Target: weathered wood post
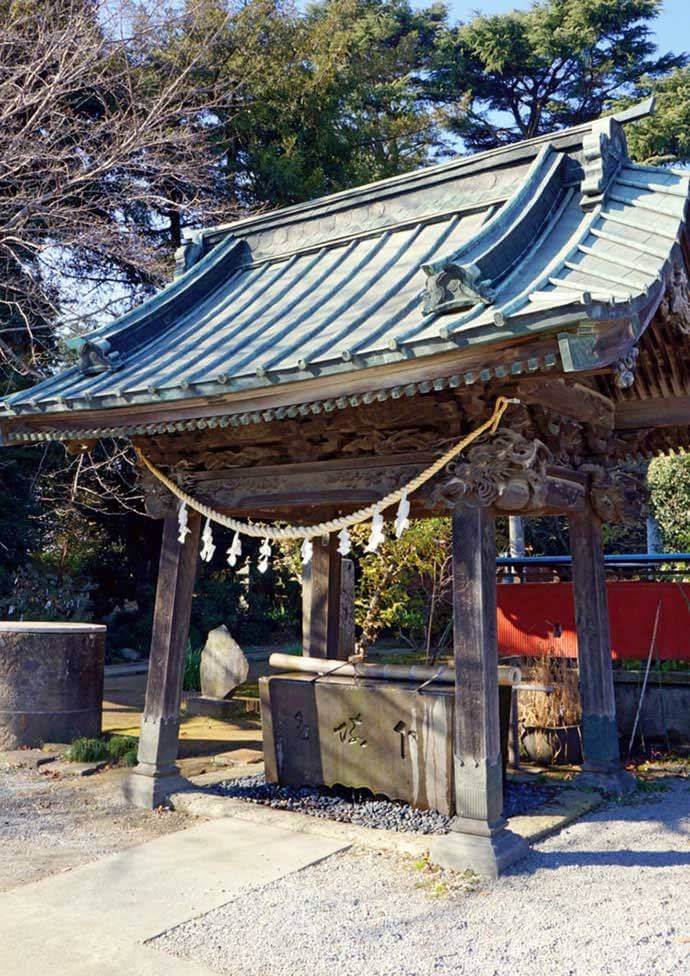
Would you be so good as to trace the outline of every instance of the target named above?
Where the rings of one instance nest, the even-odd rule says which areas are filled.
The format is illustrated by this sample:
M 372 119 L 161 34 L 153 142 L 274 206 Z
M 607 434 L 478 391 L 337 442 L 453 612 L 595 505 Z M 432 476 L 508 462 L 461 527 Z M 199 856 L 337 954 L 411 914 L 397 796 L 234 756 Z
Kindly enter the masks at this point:
M 314 540 L 312 560 L 303 570 L 303 655 L 318 657 L 341 658 L 343 653 L 340 638 L 341 621 L 340 616 L 341 590 L 341 558 L 337 551 L 338 537 L 336 533 L 331 533 L 327 540 Z
M 496 562 L 494 517 L 488 508 L 456 506 L 453 513 L 453 595 L 454 651 L 456 674 L 454 732 L 454 763 L 456 815 L 451 832 L 434 843 L 431 852 L 432 859 L 443 866 L 495 877 L 508 865 L 527 852 L 524 840 L 507 830 L 503 813 L 503 773 L 500 742 L 497 639 L 496 632 Z
M 185 782 L 180 775 L 177 763 L 180 710 L 185 653 L 188 637 L 192 598 L 199 550 L 201 516 L 193 510 L 188 511 L 188 525 L 190 532 L 184 544 L 178 542 L 177 516 L 168 516 L 164 520 L 145 705 L 141 726 L 137 765 L 125 784 L 125 797 L 137 806 L 152 809 L 160 805 L 168 795 Z
M 355 565 L 353 559 L 341 558 L 341 581 L 339 607 L 339 648 L 338 655 L 339 659 L 346 660 L 355 653 Z
M 597 778 L 596 782 L 615 792 L 627 792 L 634 788 L 634 778 L 621 768 L 617 728 L 611 653 L 610 633 L 601 522 L 588 504 L 583 510 L 570 513 L 569 520 L 576 625 L 578 644 L 579 679 L 582 710 L 582 728 L 584 761 L 583 772 Z

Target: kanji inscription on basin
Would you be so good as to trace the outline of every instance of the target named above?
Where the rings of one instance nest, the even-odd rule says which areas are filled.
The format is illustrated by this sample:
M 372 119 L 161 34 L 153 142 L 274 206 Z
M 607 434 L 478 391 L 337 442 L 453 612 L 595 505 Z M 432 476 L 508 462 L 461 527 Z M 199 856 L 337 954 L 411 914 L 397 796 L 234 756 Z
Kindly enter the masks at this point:
M 267 780 L 287 785 L 341 785 L 356 788 L 367 788 L 376 794 L 407 801 L 418 807 L 452 812 L 452 725 L 453 691 L 450 687 L 432 686 L 420 694 L 414 684 L 389 681 L 366 681 L 333 675 L 315 680 L 313 675 L 285 674 L 260 679 Z

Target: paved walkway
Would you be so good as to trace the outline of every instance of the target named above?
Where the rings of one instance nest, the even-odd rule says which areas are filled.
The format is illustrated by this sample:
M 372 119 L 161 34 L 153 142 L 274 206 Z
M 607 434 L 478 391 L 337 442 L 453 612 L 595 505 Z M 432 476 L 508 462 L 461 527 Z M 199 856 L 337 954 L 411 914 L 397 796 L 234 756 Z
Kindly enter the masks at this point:
M 344 849 L 344 844 L 332 839 L 297 834 L 275 827 L 228 820 L 203 823 L 92 863 L 0 895 L 0 975 L 7 976 L 160 976 L 208 976 L 212 972 L 201 963 L 171 957 L 143 943 L 162 932 L 206 913 L 268 883 L 273 882 Z

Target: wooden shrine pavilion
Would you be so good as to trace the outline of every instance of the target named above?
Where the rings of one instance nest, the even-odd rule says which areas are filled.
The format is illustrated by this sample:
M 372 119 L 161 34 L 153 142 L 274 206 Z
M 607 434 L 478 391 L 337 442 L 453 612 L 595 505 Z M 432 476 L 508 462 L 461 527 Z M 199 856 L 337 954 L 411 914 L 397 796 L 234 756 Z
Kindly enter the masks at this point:
M 626 787 L 619 761 L 602 548 L 602 522 L 627 518 L 643 501 L 643 486 L 625 464 L 687 445 L 690 419 L 690 314 L 686 215 L 690 173 L 633 164 L 627 155 L 624 127 L 652 111 L 647 103 L 595 122 L 196 233 L 179 252 L 177 278 L 143 306 L 79 341 L 77 365 L 5 400 L 0 416 L 1 441 L 6 445 L 60 439 L 85 450 L 100 438 L 128 437 L 143 457 L 196 499 L 236 519 L 313 524 L 368 506 L 408 481 L 491 415 L 498 396 L 515 398 L 496 433 L 483 437 L 410 498 L 411 518 L 450 513 L 453 525 L 455 700 L 454 748 L 456 808 L 455 828 L 436 848 L 439 862 L 466 867 L 493 857 L 497 870 L 522 851 L 502 819 L 502 772 L 499 752 L 494 518 L 501 514 L 564 514 L 569 520 L 575 591 L 586 773 L 619 790 Z M 142 466 L 148 513 L 165 520 L 145 711 L 131 796 L 141 805 L 154 806 L 175 786 L 181 678 L 203 517 L 190 509 L 186 544 L 178 544 L 178 500 Z M 310 654 L 337 658 L 340 557 L 333 536 L 314 542 L 310 591 Z

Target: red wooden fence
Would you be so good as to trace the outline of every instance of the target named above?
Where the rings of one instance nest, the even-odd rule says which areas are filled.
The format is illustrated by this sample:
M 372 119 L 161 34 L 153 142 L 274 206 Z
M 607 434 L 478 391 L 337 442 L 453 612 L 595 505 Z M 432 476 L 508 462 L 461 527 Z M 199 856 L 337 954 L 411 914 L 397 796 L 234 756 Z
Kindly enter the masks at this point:
M 644 659 L 648 656 L 657 605 L 661 602 L 661 608 L 654 659 L 677 660 L 690 660 L 690 584 L 669 582 L 610 581 L 607 585 L 613 658 Z M 577 652 L 572 583 L 526 583 L 522 584 L 498 584 L 498 637 L 499 653 L 503 655 L 540 656 L 547 654 L 576 658 Z

